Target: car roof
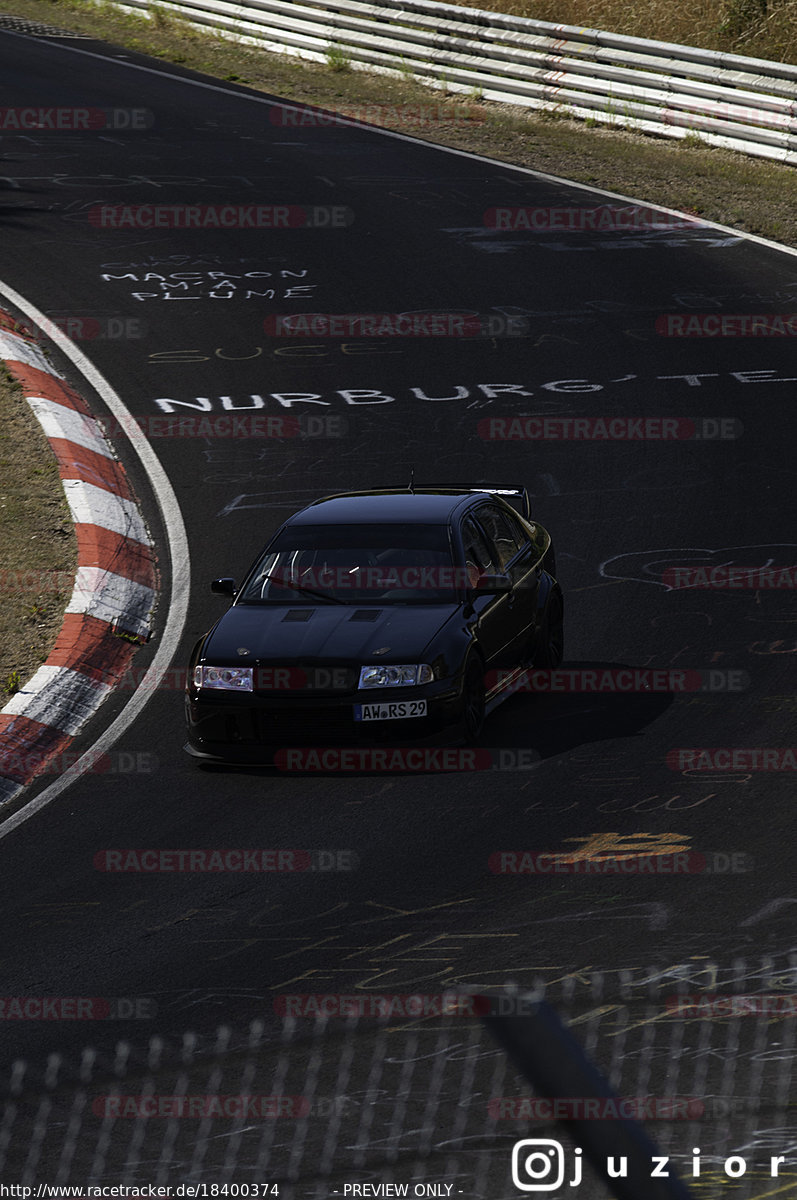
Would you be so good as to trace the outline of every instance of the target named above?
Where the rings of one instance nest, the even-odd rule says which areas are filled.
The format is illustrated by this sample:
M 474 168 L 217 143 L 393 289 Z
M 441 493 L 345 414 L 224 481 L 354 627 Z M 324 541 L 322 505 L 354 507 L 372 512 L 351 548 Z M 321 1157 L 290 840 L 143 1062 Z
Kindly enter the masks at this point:
M 387 524 L 391 523 L 448 524 L 459 508 L 465 508 L 471 502 L 484 498 L 484 494 L 456 489 L 425 489 L 412 492 L 405 490 L 377 490 L 365 492 L 344 493 L 319 500 L 293 516 L 286 524 Z

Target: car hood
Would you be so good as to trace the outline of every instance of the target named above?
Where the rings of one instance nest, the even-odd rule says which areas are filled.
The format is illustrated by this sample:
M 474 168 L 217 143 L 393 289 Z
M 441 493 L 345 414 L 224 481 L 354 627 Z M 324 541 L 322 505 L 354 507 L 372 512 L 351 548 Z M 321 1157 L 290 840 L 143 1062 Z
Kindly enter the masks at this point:
M 428 644 L 456 611 L 457 605 L 407 605 L 386 607 L 321 604 L 317 606 L 237 605 L 230 608 L 210 633 L 200 660 L 223 664 L 261 662 L 284 663 L 323 659 L 339 662 L 343 660 L 370 662 L 378 649 L 383 651 L 374 661 L 418 663 Z

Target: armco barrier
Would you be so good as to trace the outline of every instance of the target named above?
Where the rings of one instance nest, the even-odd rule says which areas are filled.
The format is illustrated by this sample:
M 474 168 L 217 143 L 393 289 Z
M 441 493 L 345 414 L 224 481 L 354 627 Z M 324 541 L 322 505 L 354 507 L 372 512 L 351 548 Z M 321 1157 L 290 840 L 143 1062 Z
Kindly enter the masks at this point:
M 793 164 L 797 163 L 797 66 L 439 3 L 434 0 L 383 0 L 379 5 L 353 0 L 246 0 L 238 5 L 221 0 L 161 0 L 156 8 L 225 36 L 272 51 L 323 61 L 334 47 L 353 67 L 386 73 L 409 73 L 438 88 L 532 108 L 563 111 L 569 115 L 673 137 L 695 134 L 708 144 Z M 155 6 L 148 0 L 124 0 L 115 7 L 148 14 Z

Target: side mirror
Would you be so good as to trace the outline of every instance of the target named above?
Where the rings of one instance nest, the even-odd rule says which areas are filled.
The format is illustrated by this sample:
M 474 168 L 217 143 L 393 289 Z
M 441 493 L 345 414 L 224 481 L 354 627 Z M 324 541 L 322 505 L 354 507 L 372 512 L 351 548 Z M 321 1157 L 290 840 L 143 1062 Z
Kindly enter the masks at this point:
M 472 589 L 475 594 L 508 594 L 512 589 L 512 582 L 506 575 L 500 574 L 494 575 L 484 575 L 479 578 L 477 582 L 476 587 Z
M 213 593 L 234 597 L 236 594 L 235 579 L 226 577 L 211 581 L 210 588 Z

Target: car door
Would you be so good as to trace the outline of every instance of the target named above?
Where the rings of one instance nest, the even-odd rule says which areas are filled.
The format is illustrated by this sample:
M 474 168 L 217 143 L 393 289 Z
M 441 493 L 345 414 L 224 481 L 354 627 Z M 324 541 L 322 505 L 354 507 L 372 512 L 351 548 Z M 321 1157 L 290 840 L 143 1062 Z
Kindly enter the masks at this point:
M 535 627 L 539 581 L 539 553 L 520 523 L 513 514 L 493 503 L 485 503 L 476 509 L 474 516 L 493 551 L 500 573 L 508 576 L 513 586 L 511 594 L 502 598 L 506 602 L 503 614 L 505 643 L 502 649 L 503 666 L 522 664 L 525 659 Z
M 511 649 L 514 639 L 511 594 L 483 594 L 473 593 L 472 603 L 476 619 L 476 635 L 484 656 L 489 673 L 501 668 L 506 668 L 511 659 Z M 462 523 L 461 533 L 465 559 L 465 564 L 471 586 L 475 588 L 480 576 L 503 574 L 497 549 L 490 541 L 481 525 L 470 515 L 466 515 Z
M 502 651 L 506 643 L 505 633 L 506 623 L 504 612 L 507 596 L 472 593 L 472 605 L 476 620 L 476 635 L 489 669 L 494 668 L 502 662 Z M 495 548 L 491 547 L 483 531 L 470 515 L 466 515 L 462 521 L 461 536 L 465 559 L 465 565 L 470 586 L 476 588 L 480 576 L 500 574 Z

